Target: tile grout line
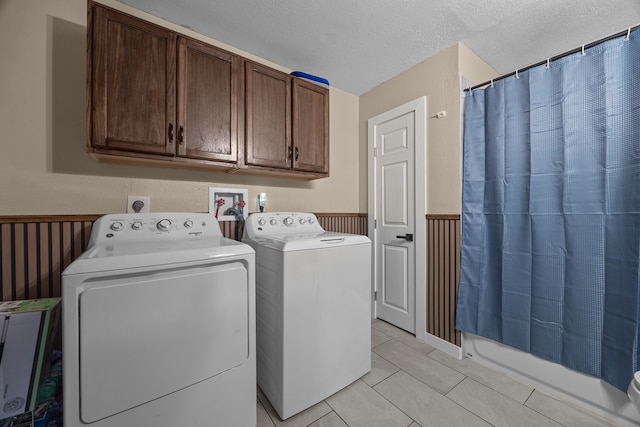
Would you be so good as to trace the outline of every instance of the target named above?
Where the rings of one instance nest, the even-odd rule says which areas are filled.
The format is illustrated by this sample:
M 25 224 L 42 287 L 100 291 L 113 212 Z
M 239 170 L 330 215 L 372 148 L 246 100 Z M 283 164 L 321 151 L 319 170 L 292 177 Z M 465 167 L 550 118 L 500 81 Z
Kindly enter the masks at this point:
M 338 418 L 348 427 L 350 427 L 346 420 L 342 418 L 338 412 L 332 407 L 326 399 L 324 400 L 323 400 L 331 410 L 329 413 L 320 418 L 321 419 L 328 415 L 332 412 L 335 413 Z M 309 427 L 312 423 L 308 425 L 306 426 Z
M 505 374 L 501 374 L 507 377 L 510 380 L 531 388 L 532 389 L 526 399 L 522 403 L 512 397 L 512 396 L 505 394 L 501 391 L 496 389 L 490 385 L 486 383 L 464 373 L 454 367 L 445 364 L 428 355 L 432 352 L 426 354 L 433 360 L 440 363 L 461 374 L 498 393 L 505 397 L 510 399 L 519 404 L 524 406 L 526 402 L 531 396 L 535 390 L 533 386 L 514 379 Z M 491 369 L 479 364 L 477 365 L 485 369 Z M 492 372 L 499 374 L 501 373 L 492 370 Z M 478 363 L 471 360 L 474 363 Z
M 363 382 L 366 386 L 370 388 L 381 397 L 394 407 L 399 411 L 408 417 L 411 421 L 406 427 L 410 426 L 411 424 L 415 422 L 415 423 L 420 424 L 408 414 L 406 413 L 392 402 L 374 388 L 369 386 L 363 381 Z M 386 378 L 385 380 L 392 377 L 397 374 L 401 371 L 405 372 L 401 368 L 400 371 L 398 371 Z
M 484 421 L 490 425 L 495 426 L 492 423 L 455 401 L 448 397 L 447 394 L 461 383 L 468 378 L 471 380 L 474 380 L 459 372 L 459 373 L 465 377 L 453 387 L 445 394 L 443 394 L 433 388 L 432 387 L 410 373 L 399 367 L 399 370 L 383 380 L 376 384 L 377 385 L 392 377 L 396 375 L 400 372 L 404 373 L 445 398 L 449 401 L 470 414 Z M 380 393 L 373 387 L 370 387 L 375 391 L 391 404 L 397 408 L 397 406 L 388 400 L 385 396 Z M 411 419 L 416 423 L 420 425 L 418 422 L 409 415 L 405 413 Z M 384 360 L 384 357 L 380 355 L 377 355 L 383 358 Z M 386 359 L 389 363 L 393 363 Z M 399 407 L 398 409 L 404 413 Z
M 526 398 L 523 402 L 521 402 L 483 382 L 468 375 L 452 366 L 443 363 L 431 356 L 434 351 L 439 350 L 436 348 L 432 348 L 432 350 L 426 353 L 423 353 L 433 361 L 441 364 L 457 372 L 465 377 L 457 384 L 453 387 L 444 395 L 449 400 L 472 414 L 482 419 L 482 418 L 457 403 L 448 397 L 447 394 L 467 378 L 507 398 L 521 406 L 531 410 L 560 425 L 566 425 L 550 416 L 540 412 L 526 404 L 537 389 L 529 384 L 516 380 L 505 374 L 506 378 L 531 388 L 531 390 Z M 391 339 L 372 347 L 372 352 L 408 375 L 435 391 L 439 393 L 439 392 L 395 364 L 378 353 L 373 350 L 375 348 L 386 343 L 391 340 L 404 345 L 412 349 L 417 351 L 416 349 L 400 341 L 396 337 L 391 336 Z M 614 426 L 612 425 L 610 420 L 596 413 L 592 413 L 587 409 L 575 406 L 552 393 L 547 393 L 552 398 L 559 401 L 562 405 L 568 405 L 578 410 L 585 410 L 589 412 L 589 416 L 600 422 L 604 422 L 608 425 Z M 374 385 L 375 386 L 390 378 L 398 372 L 395 372 Z M 389 334 L 377 328 L 374 328 L 379 332 L 385 335 L 390 336 Z M 484 368 L 491 369 L 482 365 L 478 365 Z M 372 322 L 372 328 L 375 326 Z M 472 362 L 477 363 L 472 360 L 470 359 Z M 389 325 L 393 327 L 390 323 Z
M 397 374 L 401 371 L 417 381 L 421 383 L 435 392 L 441 395 L 451 402 L 465 411 L 493 426 L 491 422 L 455 401 L 447 396 L 450 392 L 462 383 L 467 378 L 497 393 L 502 395 L 501 393 L 485 384 L 484 384 L 453 368 L 431 357 L 430 358 L 433 362 L 437 363 L 445 367 L 449 368 L 463 376 L 462 379 L 445 393 L 440 392 L 405 370 L 395 364 L 383 356 L 376 352 L 377 355 L 399 369 L 399 370 L 376 384 L 376 386 Z M 503 395 L 517 404 L 525 407 L 525 405 L 507 396 Z M 393 338 L 394 341 L 407 347 L 407 348 L 415 350 L 411 347 Z M 545 415 L 545 417 L 563 426 L 563 424 Z M 387 401 L 389 400 L 378 392 Z M 425 356 L 429 358 L 428 352 Z M 377 392 L 373 386 L 372 388 Z M 407 413 L 406 415 L 411 418 Z M 418 422 L 414 420 L 414 422 Z
M 455 371 L 461 374 L 464 378 L 448 391 L 444 394 L 440 392 L 405 370 L 395 364 L 380 354 L 375 353 L 380 357 L 399 369 L 399 370 L 390 375 L 383 380 L 379 381 L 376 386 L 387 380 L 394 376 L 400 372 L 402 372 L 424 385 L 430 389 L 446 398 L 450 401 L 464 410 L 477 417 L 487 422 L 488 422 L 481 417 L 459 404 L 446 396 L 449 392 L 459 385 L 464 379 L 469 378 L 461 372 Z M 391 402 L 383 395 L 377 391 L 374 387 L 369 387 L 371 388 L 397 408 L 397 406 Z M 415 422 L 417 423 L 417 421 L 407 414 L 405 414 Z M 400 408 L 397 409 L 404 413 Z M 441 363 L 435 360 L 433 361 L 435 362 Z M 402 343 L 396 340 L 396 342 Z M 407 346 L 408 348 L 412 347 Z

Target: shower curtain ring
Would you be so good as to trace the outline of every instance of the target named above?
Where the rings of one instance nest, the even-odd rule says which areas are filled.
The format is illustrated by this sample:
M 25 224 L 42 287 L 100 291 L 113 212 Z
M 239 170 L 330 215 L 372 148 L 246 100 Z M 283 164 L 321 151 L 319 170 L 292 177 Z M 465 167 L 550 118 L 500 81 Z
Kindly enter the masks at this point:
M 582 51 L 581 52 L 582 56 L 585 56 L 586 55 L 585 50 L 585 46 L 583 43 L 582 47 Z
M 549 69 L 550 67 L 550 60 L 551 59 L 547 58 L 546 63 L 546 68 Z
M 519 79 L 519 71 L 520 70 L 516 69 L 515 74 L 515 78 L 518 79 Z
M 492 78 L 490 82 L 490 87 L 494 87 L 494 81 Z
M 630 39 L 630 33 L 631 29 L 629 26 L 627 33 L 627 34 L 624 40 L 626 41 Z

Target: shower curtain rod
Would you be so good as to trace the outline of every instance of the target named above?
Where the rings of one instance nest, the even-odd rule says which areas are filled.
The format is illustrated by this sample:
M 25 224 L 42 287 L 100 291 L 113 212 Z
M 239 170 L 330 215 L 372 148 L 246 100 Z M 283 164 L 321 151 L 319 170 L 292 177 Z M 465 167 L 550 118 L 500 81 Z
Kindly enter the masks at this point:
M 521 72 L 525 71 L 538 66 L 546 64 L 572 54 L 580 52 L 604 42 L 629 34 L 630 32 L 640 28 L 640 24 L 625 30 L 582 46 L 534 64 L 517 70 L 512 72 L 487 81 L 483 83 L 464 89 L 465 92 L 475 90 L 491 84 L 491 83 L 516 75 Z

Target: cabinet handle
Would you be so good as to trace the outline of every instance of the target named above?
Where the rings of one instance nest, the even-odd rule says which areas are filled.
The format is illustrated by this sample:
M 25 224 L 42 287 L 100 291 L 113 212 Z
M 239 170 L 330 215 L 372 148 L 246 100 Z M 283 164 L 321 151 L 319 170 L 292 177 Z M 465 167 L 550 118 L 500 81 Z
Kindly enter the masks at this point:
M 289 145 L 288 150 L 287 159 L 290 160 L 292 159 L 292 147 L 290 146 Z
M 184 140 L 184 127 L 182 126 L 179 127 L 178 140 L 178 141 L 181 146 Z
M 169 142 L 173 142 L 174 136 L 174 127 L 173 123 L 170 123 L 169 126 L 168 130 L 168 134 Z
M 297 162 L 299 155 L 299 151 L 297 147 L 295 149 L 295 159 Z

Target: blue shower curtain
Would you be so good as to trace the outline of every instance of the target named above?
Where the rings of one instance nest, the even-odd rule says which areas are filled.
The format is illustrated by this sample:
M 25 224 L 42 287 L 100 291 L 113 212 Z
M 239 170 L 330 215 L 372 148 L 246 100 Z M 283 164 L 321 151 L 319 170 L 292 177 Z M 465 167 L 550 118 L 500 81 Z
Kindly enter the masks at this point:
M 465 94 L 461 274 L 456 326 L 461 330 L 483 336 L 545 359 L 600 378 L 624 391 L 638 368 L 640 237 L 640 33 L 634 30 L 628 40 L 625 35 L 576 53 L 496 82 L 491 86 Z

